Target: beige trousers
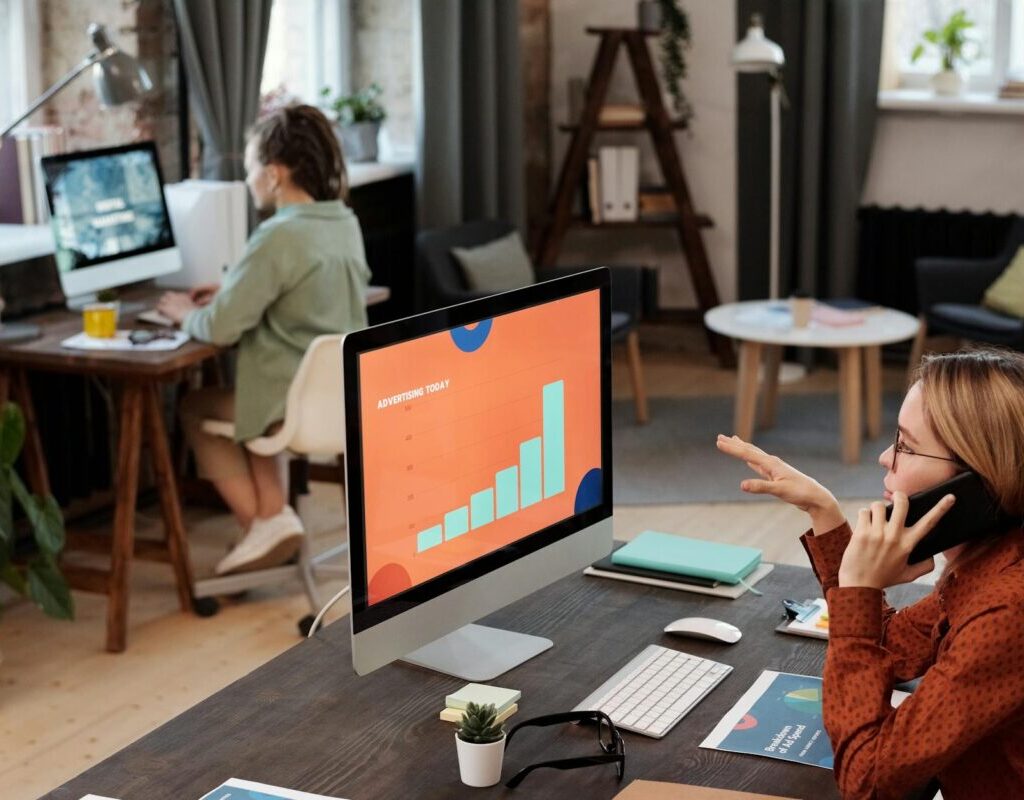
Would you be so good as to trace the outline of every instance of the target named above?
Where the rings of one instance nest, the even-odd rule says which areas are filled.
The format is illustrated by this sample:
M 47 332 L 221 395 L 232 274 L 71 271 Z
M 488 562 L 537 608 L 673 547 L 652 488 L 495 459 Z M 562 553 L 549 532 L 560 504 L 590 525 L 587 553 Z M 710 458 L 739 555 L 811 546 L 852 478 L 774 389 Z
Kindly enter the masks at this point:
M 233 422 L 235 397 L 233 389 L 221 387 L 205 387 L 188 392 L 182 402 L 180 412 L 186 438 L 195 455 L 198 477 L 214 481 L 249 475 L 249 462 L 244 447 L 229 438 L 204 431 L 201 424 L 207 419 Z

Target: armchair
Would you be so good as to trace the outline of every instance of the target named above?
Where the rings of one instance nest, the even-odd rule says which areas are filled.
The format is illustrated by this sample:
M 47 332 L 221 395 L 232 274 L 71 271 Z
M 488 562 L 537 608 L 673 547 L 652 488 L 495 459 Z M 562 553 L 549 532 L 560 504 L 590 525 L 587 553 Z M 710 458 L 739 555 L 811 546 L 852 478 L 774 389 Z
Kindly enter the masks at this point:
M 919 362 L 925 334 L 946 334 L 978 342 L 1005 346 L 1024 351 L 1024 320 L 994 311 L 980 304 L 985 292 L 1007 266 L 1019 247 L 1024 246 L 1024 216 L 1016 220 L 1000 253 L 990 259 L 918 258 L 915 263 L 917 292 L 922 326 L 911 355 L 911 369 Z
M 495 220 L 484 220 L 466 223 L 448 228 L 424 231 L 418 234 L 416 241 L 418 293 L 426 309 L 438 308 L 488 296 L 491 292 L 470 290 L 460 266 L 450 251 L 453 247 L 468 248 L 480 246 L 510 234 L 516 228 L 507 222 Z M 613 343 L 625 342 L 633 391 L 637 423 L 643 424 L 648 421 L 648 410 L 637 328 L 642 312 L 646 293 L 645 268 L 634 266 L 611 266 L 611 334 Z M 561 267 L 534 271 L 536 281 L 547 280 L 590 267 Z

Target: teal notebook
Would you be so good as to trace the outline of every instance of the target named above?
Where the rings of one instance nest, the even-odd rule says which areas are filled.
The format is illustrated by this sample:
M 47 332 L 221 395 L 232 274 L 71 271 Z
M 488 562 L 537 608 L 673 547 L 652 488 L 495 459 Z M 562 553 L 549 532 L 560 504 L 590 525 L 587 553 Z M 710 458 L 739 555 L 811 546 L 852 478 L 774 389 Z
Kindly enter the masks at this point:
M 761 549 L 704 540 L 695 539 L 652 531 L 644 531 L 633 540 L 614 552 L 611 557 L 614 564 L 713 579 L 730 584 L 737 584 L 760 564 L 762 553 Z

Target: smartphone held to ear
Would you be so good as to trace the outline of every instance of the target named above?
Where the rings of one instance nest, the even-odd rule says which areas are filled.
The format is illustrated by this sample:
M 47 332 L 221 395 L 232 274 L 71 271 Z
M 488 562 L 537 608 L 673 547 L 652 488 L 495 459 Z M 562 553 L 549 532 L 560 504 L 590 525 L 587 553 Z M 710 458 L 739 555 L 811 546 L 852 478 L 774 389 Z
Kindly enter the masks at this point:
M 965 471 L 938 485 L 909 497 L 909 506 L 905 522 L 906 528 L 914 525 L 948 493 L 956 497 L 955 503 L 939 520 L 936 525 L 914 548 L 907 559 L 909 564 L 918 563 L 938 553 L 960 544 L 985 537 L 1005 530 L 1014 522 L 1013 518 L 1003 512 L 989 493 L 980 477 L 974 471 Z M 892 505 L 886 511 L 887 520 L 891 515 Z

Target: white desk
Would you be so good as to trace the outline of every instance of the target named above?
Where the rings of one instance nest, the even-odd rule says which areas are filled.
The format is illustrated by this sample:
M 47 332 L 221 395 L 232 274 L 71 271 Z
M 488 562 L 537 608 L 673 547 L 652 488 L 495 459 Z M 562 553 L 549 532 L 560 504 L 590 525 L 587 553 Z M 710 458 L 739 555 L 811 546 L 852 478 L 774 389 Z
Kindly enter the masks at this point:
M 774 424 L 778 393 L 778 372 L 784 346 L 827 348 L 836 350 L 839 358 L 839 389 L 841 447 L 843 462 L 858 463 L 863 430 L 861 396 L 865 393 L 867 434 L 871 439 L 881 434 L 881 346 L 912 338 L 917 334 L 920 323 L 916 318 L 902 312 L 886 308 L 867 309 L 863 323 L 842 327 L 832 327 L 812 322 L 807 328 L 786 328 L 773 325 L 763 313 L 785 301 L 750 301 L 722 305 L 709 310 L 703 320 L 709 329 L 737 340 L 739 347 L 739 366 L 734 425 L 735 434 L 748 441 L 753 438 L 761 358 L 764 353 L 764 394 L 760 425 L 768 428 Z

